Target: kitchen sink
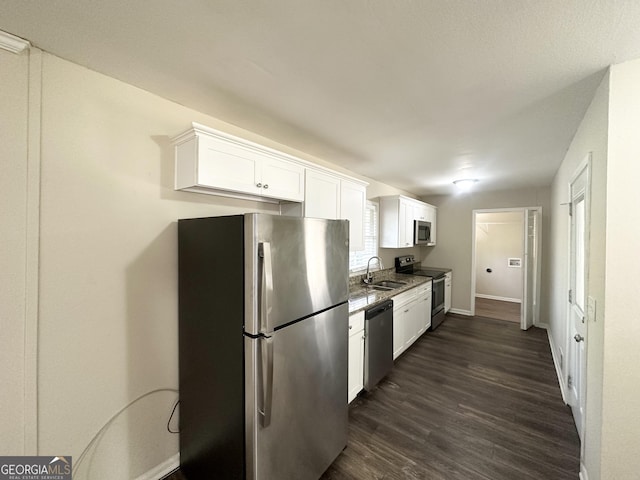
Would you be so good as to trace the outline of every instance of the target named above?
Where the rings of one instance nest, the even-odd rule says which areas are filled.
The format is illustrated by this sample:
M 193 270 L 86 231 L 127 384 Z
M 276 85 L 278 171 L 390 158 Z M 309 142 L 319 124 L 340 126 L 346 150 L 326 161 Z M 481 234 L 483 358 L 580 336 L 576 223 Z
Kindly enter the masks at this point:
M 392 289 L 394 288 L 385 286 L 377 285 L 372 285 L 374 284 L 367 286 L 368 289 L 379 291 L 385 291 L 394 290 Z
M 393 289 L 402 287 L 408 284 L 405 282 L 401 282 L 386 280 L 384 281 L 379 281 L 372 284 L 372 286 L 383 287 L 386 289 Z

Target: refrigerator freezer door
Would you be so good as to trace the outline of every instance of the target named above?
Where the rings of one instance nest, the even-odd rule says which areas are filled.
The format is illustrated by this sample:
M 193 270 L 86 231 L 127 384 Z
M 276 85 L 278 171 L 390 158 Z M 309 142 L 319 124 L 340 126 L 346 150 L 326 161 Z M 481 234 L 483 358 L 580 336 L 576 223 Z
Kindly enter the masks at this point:
M 254 335 L 270 333 L 283 325 L 341 303 L 348 299 L 348 222 L 344 220 L 330 220 L 276 216 L 264 214 L 246 214 L 245 219 L 245 332 Z
M 266 371 L 270 367 L 263 364 L 270 355 L 263 355 L 263 349 L 270 347 L 265 339 L 245 337 L 246 439 L 246 463 L 247 479 L 258 480 L 290 479 L 303 480 L 317 480 L 344 448 L 347 441 L 347 420 L 348 304 L 343 304 L 276 331 L 271 338 L 273 347 L 272 398 L 266 401 L 270 406 L 270 422 L 265 426 L 261 410 L 265 403 Z

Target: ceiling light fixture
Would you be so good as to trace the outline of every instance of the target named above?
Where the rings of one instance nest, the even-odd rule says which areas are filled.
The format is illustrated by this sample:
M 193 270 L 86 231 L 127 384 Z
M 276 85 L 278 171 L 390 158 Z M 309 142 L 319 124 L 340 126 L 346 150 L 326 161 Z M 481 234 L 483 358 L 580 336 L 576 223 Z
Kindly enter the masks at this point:
M 462 191 L 469 191 L 476 182 L 477 184 L 478 180 L 476 179 L 461 179 L 459 180 L 455 180 L 453 183 Z

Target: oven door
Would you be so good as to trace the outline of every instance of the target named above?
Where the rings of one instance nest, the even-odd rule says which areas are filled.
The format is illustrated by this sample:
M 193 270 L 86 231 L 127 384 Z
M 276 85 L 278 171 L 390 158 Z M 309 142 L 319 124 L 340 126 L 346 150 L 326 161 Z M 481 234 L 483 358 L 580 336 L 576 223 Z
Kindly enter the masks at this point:
M 435 330 L 445 319 L 444 299 L 445 283 L 445 277 L 443 276 L 438 278 L 433 278 L 432 289 L 432 301 L 431 324 L 431 330 Z
M 431 229 L 431 222 L 422 221 L 420 220 L 414 220 L 414 245 L 428 245 L 431 241 L 430 235 Z

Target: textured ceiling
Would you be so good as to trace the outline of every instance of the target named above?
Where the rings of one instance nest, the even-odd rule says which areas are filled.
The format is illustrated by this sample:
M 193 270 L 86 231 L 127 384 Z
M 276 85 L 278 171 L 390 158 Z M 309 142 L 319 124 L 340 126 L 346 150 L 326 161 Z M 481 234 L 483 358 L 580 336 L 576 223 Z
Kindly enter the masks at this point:
M 454 178 L 477 177 L 476 190 L 491 190 L 549 184 L 608 65 L 640 57 L 640 2 L 619 0 L 446 0 L 322 0 L 240 0 L 212 1 L 50 0 L 46 1 L 2 0 L 0 29 L 27 39 L 48 52 L 158 94 L 372 178 L 420 195 L 451 192 Z

